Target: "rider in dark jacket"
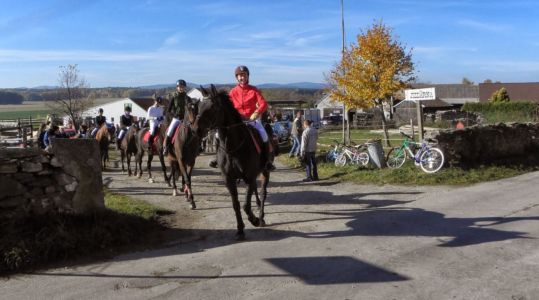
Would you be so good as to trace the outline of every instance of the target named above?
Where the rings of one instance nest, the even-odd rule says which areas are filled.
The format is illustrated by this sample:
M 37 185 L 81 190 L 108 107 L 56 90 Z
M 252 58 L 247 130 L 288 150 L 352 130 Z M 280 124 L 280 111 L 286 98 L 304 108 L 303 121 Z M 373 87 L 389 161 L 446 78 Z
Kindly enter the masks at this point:
M 120 131 L 117 138 L 118 138 L 118 142 L 120 142 L 129 128 L 129 127 L 133 125 L 133 116 L 129 113 L 131 113 L 131 107 L 126 105 L 125 109 L 125 113 L 120 118 Z
M 181 79 L 177 81 L 176 89 L 178 89 L 173 95 L 168 106 L 167 111 L 173 118 L 167 130 L 167 134 L 164 147 L 164 155 L 167 155 L 170 150 L 172 144 L 171 140 L 175 130 L 182 122 L 184 117 L 185 111 L 185 107 L 186 103 L 191 102 L 191 97 L 187 96 L 186 89 L 186 82 Z

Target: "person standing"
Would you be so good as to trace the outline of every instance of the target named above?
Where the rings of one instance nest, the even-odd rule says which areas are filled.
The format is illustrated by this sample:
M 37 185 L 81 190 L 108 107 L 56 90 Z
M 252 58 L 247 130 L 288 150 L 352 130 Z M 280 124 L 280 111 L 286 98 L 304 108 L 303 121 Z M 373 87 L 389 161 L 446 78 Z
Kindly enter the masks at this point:
M 289 153 L 289 157 L 298 156 L 300 152 L 300 145 L 301 147 L 300 139 L 302 136 L 302 131 L 303 131 L 301 119 L 301 111 L 296 112 L 296 118 L 293 120 L 291 132 L 292 140 L 292 144 L 293 142 L 291 149 Z
M 305 120 L 304 123 L 305 130 L 303 131 L 301 141 L 301 149 L 300 151 L 302 159 L 306 165 L 306 178 L 302 180 L 305 182 L 316 181 L 319 181 L 317 170 L 316 156 L 315 158 L 318 136 L 317 130 L 312 125 L 312 120 Z
M 185 107 L 186 103 L 191 102 L 190 96 L 187 96 L 186 89 L 186 83 L 182 78 L 176 82 L 176 91 L 173 95 L 168 107 L 166 111 L 171 114 L 173 118 L 167 130 L 167 134 L 166 139 L 164 143 L 164 147 L 163 154 L 167 156 L 172 147 L 172 137 L 174 133 L 176 128 L 182 123 L 184 117 L 185 111 Z

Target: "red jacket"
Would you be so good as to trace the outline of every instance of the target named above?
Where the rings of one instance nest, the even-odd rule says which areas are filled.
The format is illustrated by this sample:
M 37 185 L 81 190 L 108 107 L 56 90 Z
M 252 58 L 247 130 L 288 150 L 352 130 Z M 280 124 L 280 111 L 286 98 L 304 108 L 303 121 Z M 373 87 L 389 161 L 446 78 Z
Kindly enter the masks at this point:
M 260 92 L 256 87 L 250 85 L 242 86 L 238 85 L 232 89 L 229 94 L 231 100 L 233 104 L 236 109 L 244 119 L 249 119 L 252 114 L 256 111 L 260 115 L 265 112 L 267 108 L 267 104 L 264 98 Z

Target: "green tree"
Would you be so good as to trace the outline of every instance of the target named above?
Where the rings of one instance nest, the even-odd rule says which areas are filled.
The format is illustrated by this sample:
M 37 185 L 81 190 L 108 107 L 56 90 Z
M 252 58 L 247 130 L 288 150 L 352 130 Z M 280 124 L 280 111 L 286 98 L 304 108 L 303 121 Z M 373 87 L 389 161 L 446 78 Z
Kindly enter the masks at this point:
M 506 89 L 502 87 L 502 88 L 494 92 L 489 100 L 494 103 L 507 102 L 511 101 L 510 100 L 510 98 Z
M 357 44 L 352 44 L 345 49 L 341 60 L 330 73 L 327 80 L 332 88 L 329 92 L 334 100 L 344 103 L 348 109 L 355 108 L 371 108 L 376 106 L 383 112 L 383 104 L 389 100 L 396 92 L 404 88 L 415 79 L 413 75 L 414 69 L 411 52 L 406 49 L 393 34 L 392 29 L 384 25 L 382 21 L 378 21 L 364 31 L 357 35 Z M 382 122 L 386 145 L 388 145 L 388 137 L 385 117 L 382 112 Z
M 462 81 L 461 83 L 465 85 L 472 85 L 475 83 L 466 77 L 463 77 Z

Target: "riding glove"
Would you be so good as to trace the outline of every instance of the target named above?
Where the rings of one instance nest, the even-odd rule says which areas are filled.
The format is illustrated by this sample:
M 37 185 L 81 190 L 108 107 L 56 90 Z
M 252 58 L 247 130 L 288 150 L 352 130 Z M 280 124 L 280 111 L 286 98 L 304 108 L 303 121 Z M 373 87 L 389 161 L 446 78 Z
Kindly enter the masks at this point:
M 255 120 L 258 118 L 258 112 L 255 111 L 250 117 L 250 120 L 254 121 Z

